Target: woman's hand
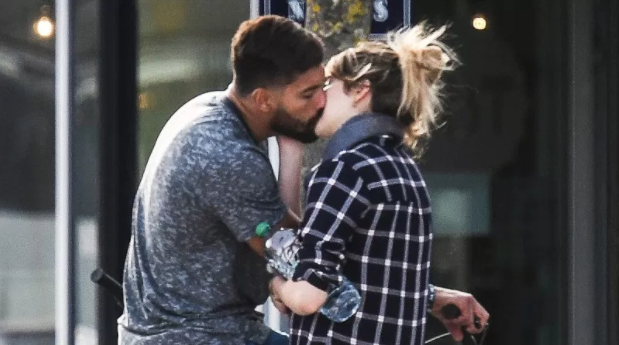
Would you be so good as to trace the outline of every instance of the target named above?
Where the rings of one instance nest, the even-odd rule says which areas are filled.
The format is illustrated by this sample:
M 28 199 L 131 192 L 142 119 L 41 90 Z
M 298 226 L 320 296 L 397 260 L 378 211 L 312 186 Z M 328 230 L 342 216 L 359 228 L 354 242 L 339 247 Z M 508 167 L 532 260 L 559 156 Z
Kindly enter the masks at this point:
M 275 296 L 278 304 L 280 304 L 275 306 L 281 311 L 279 307 L 284 307 L 288 310 L 298 315 L 310 315 L 316 313 L 326 301 L 327 297 L 327 293 L 317 288 L 305 281 L 287 281 L 279 276 L 272 279 L 270 285 L 272 293 L 271 297 Z
M 279 312 L 287 316 L 290 312 L 290 309 L 285 305 L 281 299 L 279 292 L 281 289 L 281 285 L 286 281 L 280 276 L 275 276 L 271 281 L 269 285 L 269 289 L 271 301 Z
M 462 331 L 463 329 L 470 334 L 474 334 L 482 332 L 488 322 L 489 314 L 485 309 L 471 294 L 455 290 L 445 289 L 447 288 L 436 287 L 436 295 L 434 304 L 430 313 L 442 322 L 456 341 L 460 342 L 464 335 Z M 441 312 L 442 308 L 450 304 L 455 305 L 460 311 L 460 316 L 454 319 L 449 319 L 444 317 Z M 478 325 L 475 322 L 475 316 L 479 319 Z

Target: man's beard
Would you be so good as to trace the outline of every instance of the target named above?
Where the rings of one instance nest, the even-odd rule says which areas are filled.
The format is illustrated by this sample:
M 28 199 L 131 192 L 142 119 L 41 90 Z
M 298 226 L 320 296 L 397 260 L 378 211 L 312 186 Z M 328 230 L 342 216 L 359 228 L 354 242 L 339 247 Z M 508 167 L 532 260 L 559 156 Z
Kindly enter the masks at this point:
M 318 111 L 315 116 L 311 118 L 308 122 L 304 123 L 294 118 L 281 107 L 277 109 L 271 124 L 273 130 L 277 133 L 291 138 L 307 144 L 316 141 L 318 137 L 315 132 L 316 125 L 322 115 L 322 110 Z

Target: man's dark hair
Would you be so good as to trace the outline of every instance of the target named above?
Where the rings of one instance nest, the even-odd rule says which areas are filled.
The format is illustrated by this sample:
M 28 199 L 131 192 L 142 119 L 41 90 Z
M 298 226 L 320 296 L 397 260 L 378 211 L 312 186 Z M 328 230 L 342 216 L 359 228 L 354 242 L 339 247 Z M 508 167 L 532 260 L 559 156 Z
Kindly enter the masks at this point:
M 284 86 L 290 84 L 301 74 L 322 63 L 324 55 L 324 50 L 321 40 L 314 34 L 304 29 L 294 21 L 278 16 L 271 15 L 245 21 L 240 26 L 232 40 L 231 51 L 231 59 L 233 67 L 235 84 L 239 93 L 245 96 L 260 87 Z

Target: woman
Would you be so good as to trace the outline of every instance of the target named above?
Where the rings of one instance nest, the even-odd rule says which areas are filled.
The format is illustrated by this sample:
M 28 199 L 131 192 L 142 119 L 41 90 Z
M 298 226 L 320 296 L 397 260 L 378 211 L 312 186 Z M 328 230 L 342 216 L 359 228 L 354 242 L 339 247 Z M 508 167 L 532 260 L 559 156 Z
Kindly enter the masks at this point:
M 322 162 L 312 170 L 307 188 L 307 205 L 300 235 L 302 246 L 299 252 L 300 261 L 292 281 L 273 280 L 272 290 L 276 301 L 282 303 L 292 310 L 291 344 L 424 344 L 425 313 L 429 309 L 435 314 L 440 306 L 429 308 L 428 301 L 434 299 L 429 284 L 430 253 L 432 239 L 430 201 L 424 180 L 413 158 L 419 155 L 441 108 L 440 96 L 442 72 L 450 69 L 454 60 L 453 55 L 439 40 L 446 28 L 430 31 L 420 25 L 394 34 L 385 42 L 364 42 L 333 57 L 325 67 L 327 104 L 315 132 L 321 137 L 330 137 Z M 361 293 L 362 301 L 357 313 L 343 323 L 333 323 L 318 311 L 326 299 L 329 291 L 342 282 L 343 277 L 349 278 Z M 461 324 L 441 319 L 456 337 Z M 485 325 L 488 315 L 480 305 L 475 311 Z M 457 292 L 442 289 L 443 295 Z M 442 298 L 443 305 L 450 299 Z

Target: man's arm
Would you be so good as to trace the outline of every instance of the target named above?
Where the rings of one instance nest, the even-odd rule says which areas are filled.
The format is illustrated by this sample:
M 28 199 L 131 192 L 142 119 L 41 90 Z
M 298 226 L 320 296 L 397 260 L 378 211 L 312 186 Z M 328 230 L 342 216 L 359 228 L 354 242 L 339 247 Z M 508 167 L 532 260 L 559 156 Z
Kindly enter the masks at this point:
M 283 202 L 279 192 L 279 187 L 274 175 L 273 170 L 268 158 L 262 151 L 247 143 L 231 141 L 217 144 L 200 153 L 201 165 L 209 168 L 201 170 L 202 176 L 199 195 L 204 208 L 210 211 L 223 222 L 239 242 L 246 242 L 257 254 L 264 255 L 264 241 L 255 235 L 256 226 L 261 223 L 267 223 L 274 229 L 281 227 L 298 227 L 299 220 L 297 216 L 293 214 Z
M 275 230 L 286 228 L 298 229 L 300 222 L 299 216 L 301 213 L 300 190 L 301 172 L 303 157 L 303 144 L 290 138 L 278 135 L 277 139 L 279 148 L 280 158 L 278 184 L 280 195 L 283 201 L 289 208 L 283 219 L 272 227 Z M 255 236 L 247 241 L 248 245 L 259 255 L 264 256 L 265 246 L 265 239 Z
M 300 221 L 298 217 L 289 209 L 283 219 L 272 227 L 276 231 L 282 228 L 287 228 L 298 229 Z M 265 244 L 266 240 L 258 236 L 252 236 L 247 242 L 251 249 L 261 256 L 264 256 L 265 248 Z

